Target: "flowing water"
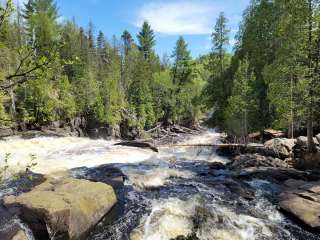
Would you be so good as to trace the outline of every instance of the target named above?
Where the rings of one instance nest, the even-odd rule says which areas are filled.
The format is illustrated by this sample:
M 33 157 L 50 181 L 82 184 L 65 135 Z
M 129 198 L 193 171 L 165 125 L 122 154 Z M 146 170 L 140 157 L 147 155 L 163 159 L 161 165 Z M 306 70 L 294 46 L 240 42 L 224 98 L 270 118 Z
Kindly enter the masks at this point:
M 304 230 L 282 214 L 272 200 L 280 187 L 263 179 L 252 179 L 239 181 L 232 179 L 233 173 L 225 170 L 214 170 L 210 168 L 210 164 L 217 162 L 225 164 L 230 160 L 217 155 L 214 149 L 201 147 L 159 147 L 159 153 L 155 153 L 149 150 L 119 146 L 114 146 L 115 141 L 91 140 L 83 138 L 38 138 L 27 140 L 12 138 L 0 142 L 1 159 L 5 158 L 5 153 L 11 153 L 7 161 L 11 167 L 8 172 L 8 176 L 19 169 L 23 169 L 30 162 L 30 155 L 34 153 L 37 164 L 34 168 L 34 172 L 56 176 L 67 171 L 76 177 L 82 177 L 86 175 L 89 168 L 105 164 L 118 168 L 125 174 L 125 197 L 122 211 L 111 222 L 107 219 L 102 220 L 91 233 L 88 239 L 97 240 L 101 239 L 120 240 L 124 239 L 141 240 L 198 239 L 205 240 L 243 240 L 266 239 L 320 239 L 318 235 Z M 213 131 L 206 132 L 186 139 L 183 143 L 214 143 L 220 141 L 220 135 Z M 249 198 L 239 190 L 239 186 L 252 192 L 253 197 Z M 14 188 L 7 188 L 0 191 L 0 196 L 14 192 Z

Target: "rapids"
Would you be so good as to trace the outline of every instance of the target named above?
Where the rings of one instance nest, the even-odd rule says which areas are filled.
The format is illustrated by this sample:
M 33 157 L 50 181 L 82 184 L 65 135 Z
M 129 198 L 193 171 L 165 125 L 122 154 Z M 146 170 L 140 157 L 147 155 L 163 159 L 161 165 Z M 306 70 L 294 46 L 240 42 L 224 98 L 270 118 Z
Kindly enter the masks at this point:
M 94 140 L 83 138 L 49 138 L 44 137 L 27 140 L 16 138 L 10 138 L 0 142 L 0 157 L 2 165 L 6 154 L 11 153 L 8 159 L 9 169 L 6 177 L 29 164 L 31 154 L 38 164 L 31 170 L 37 173 L 58 176 L 62 172 L 68 172 L 77 177 L 83 177 L 86 173 L 87 169 L 104 164 L 118 168 L 126 175 L 125 188 L 125 198 L 122 211 L 110 222 L 104 219 L 97 225 L 88 238 L 94 240 L 106 239 L 115 240 L 129 239 L 136 240 L 159 240 L 182 239 L 218 240 L 300 239 L 320 239 L 318 235 L 304 230 L 282 214 L 272 200 L 272 196 L 278 192 L 278 186 L 265 180 L 259 179 L 252 179 L 239 183 L 254 194 L 254 198 L 250 200 L 246 199 L 231 188 L 235 183 L 232 177 L 233 173 L 226 170 L 211 170 L 209 165 L 215 162 L 226 164 L 229 160 L 216 154 L 214 149 L 202 147 L 159 147 L 159 153 L 155 153 L 149 150 L 120 146 L 113 146 L 116 141 Z M 183 143 L 217 143 L 221 140 L 219 134 L 212 130 L 188 138 Z M 10 189 L 1 189 L 0 196 L 10 193 Z

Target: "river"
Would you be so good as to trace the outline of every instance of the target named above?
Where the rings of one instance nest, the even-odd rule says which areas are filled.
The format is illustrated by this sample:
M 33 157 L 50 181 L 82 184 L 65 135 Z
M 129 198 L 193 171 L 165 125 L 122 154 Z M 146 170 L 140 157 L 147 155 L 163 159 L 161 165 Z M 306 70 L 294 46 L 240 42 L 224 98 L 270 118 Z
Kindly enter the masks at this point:
M 217 155 L 214 149 L 202 147 L 171 147 L 167 146 L 159 147 L 159 154 L 149 150 L 114 145 L 117 141 L 93 140 L 82 138 L 51 138 L 43 137 L 26 140 L 15 137 L 0 142 L 1 159 L 4 159 L 6 153 L 11 153 L 7 160 L 12 169 L 8 174 L 23 168 L 29 163 L 31 153 L 37 164 L 32 170 L 37 173 L 58 176 L 67 172 L 76 177 L 84 176 L 89 168 L 105 164 L 118 168 L 126 175 L 125 188 L 125 198 L 122 211 L 111 223 L 103 220 L 97 225 L 88 238 L 94 240 L 102 239 L 119 240 L 125 239 L 142 240 L 197 239 L 204 240 L 243 240 L 266 239 L 320 239 L 318 235 L 304 230 L 298 225 L 280 212 L 272 199 L 279 190 L 279 186 L 262 179 L 252 179 L 240 182 L 232 178 L 233 173 L 226 170 L 212 170 L 209 165 L 215 162 L 228 163 L 228 159 Z M 186 138 L 183 143 L 219 143 L 220 135 L 211 129 L 198 135 Z M 248 199 L 233 188 L 239 184 L 253 191 L 254 198 Z M 7 188 L 0 191 L 0 196 L 13 193 L 14 189 Z

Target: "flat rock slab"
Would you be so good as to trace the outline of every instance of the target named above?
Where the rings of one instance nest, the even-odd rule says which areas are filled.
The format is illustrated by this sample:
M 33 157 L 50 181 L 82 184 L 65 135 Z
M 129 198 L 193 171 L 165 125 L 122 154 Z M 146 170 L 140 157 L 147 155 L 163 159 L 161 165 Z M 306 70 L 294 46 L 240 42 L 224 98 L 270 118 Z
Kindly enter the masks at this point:
M 112 187 L 106 184 L 93 182 L 85 180 L 67 178 L 58 180 L 50 179 L 34 188 L 32 191 L 17 196 L 9 196 L 4 198 L 4 204 L 8 207 L 19 207 L 20 211 L 18 215 L 30 226 L 34 233 L 39 239 L 43 239 L 45 236 L 56 239 L 80 239 L 84 237 L 92 227 L 96 225 L 110 210 L 117 203 L 117 197 Z
M 280 194 L 279 203 L 280 207 L 286 211 L 291 213 L 306 224 L 313 228 L 320 228 L 320 181 L 312 182 L 308 182 L 297 180 L 290 179 L 285 182 L 284 185 L 285 190 Z

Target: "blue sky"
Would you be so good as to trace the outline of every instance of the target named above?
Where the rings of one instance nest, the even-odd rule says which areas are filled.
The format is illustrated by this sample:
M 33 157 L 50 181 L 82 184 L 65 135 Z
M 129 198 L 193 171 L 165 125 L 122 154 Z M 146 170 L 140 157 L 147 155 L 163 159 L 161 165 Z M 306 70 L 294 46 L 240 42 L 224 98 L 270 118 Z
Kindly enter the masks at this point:
M 232 45 L 234 36 L 238 29 L 238 24 L 241 19 L 243 10 L 248 6 L 250 0 L 57 0 L 61 19 L 71 19 L 75 17 L 77 23 L 85 28 L 91 20 L 94 24 L 96 33 L 101 29 L 109 39 L 112 35 L 121 36 L 122 32 L 126 29 L 135 37 L 143 20 L 148 20 L 155 32 L 157 41 L 156 50 L 160 56 L 166 53 L 171 54 L 176 41 L 179 35 L 184 36 L 194 57 L 209 52 L 211 47 L 210 42 L 210 35 L 219 12 L 224 11 L 229 21 L 231 44 Z

